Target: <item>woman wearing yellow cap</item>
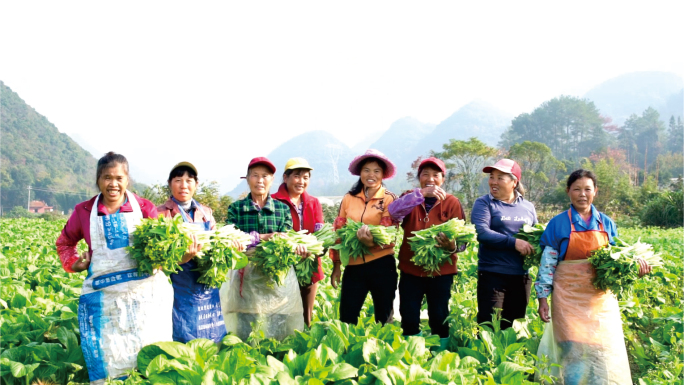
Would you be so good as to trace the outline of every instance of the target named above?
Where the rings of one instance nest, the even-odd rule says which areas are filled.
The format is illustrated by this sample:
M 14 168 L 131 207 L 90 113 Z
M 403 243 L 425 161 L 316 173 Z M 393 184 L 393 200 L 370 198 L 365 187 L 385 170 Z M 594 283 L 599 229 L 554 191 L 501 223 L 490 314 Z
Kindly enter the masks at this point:
M 324 219 L 321 205 L 317 198 L 310 195 L 306 192 L 313 169 L 304 158 L 290 158 L 286 164 L 283 176 L 283 182 L 280 186 L 277 193 L 273 194 L 273 198 L 286 204 L 290 209 L 292 217 L 294 231 L 307 230 L 309 234 L 312 234 L 323 226 Z M 311 283 L 300 288 L 304 311 L 304 319 L 307 325 L 310 326 L 318 283 L 324 276 L 321 260 L 318 258 L 318 271 L 312 275 Z
M 174 293 L 173 320 L 173 340 L 184 343 L 197 338 L 205 338 L 219 343 L 226 334 L 218 289 L 213 289 L 197 282 L 200 274 L 193 270 L 197 268 L 197 263 L 193 259 L 201 249 L 201 245 L 193 243 L 181 262 L 182 270 L 170 277 L 173 285 Z M 198 182 L 198 173 L 196 167 L 188 162 L 181 162 L 174 166 L 170 172 L 168 179 L 168 185 L 172 196 L 163 204 L 157 207 L 158 213 L 170 218 L 180 214 L 186 222 L 191 223 L 206 231 L 216 229 L 216 223 L 210 208 L 200 204 L 193 198 Z

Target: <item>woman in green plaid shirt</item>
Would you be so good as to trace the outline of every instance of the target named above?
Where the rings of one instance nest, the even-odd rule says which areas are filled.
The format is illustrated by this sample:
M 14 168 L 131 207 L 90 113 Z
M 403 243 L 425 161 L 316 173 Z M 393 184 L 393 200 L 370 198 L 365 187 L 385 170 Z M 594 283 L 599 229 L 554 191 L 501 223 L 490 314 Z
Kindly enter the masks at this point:
M 297 279 L 293 267 L 282 284 L 271 288 L 266 285 L 270 278 L 265 276 L 251 264 L 234 273 L 229 281 L 220 289 L 221 300 L 227 331 L 236 333 L 241 339 L 246 340 L 252 330 L 253 325 L 263 332 L 265 338 L 275 338 L 281 340 L 296 330 L 304 330 L 303 308 Z M 229 207 L 226 222 L 251 235 L 253 239 L 250 247 L 254 247 L 262 240 L 267 240 L 277 233 L 281 233 L 292 229 L 293 224 L 289 207 L 283 203 L 272 198 L 269 193 L 276 167 L 265 157 L 253 158 L 249 165 L 246 178 L 251 192 L 244 198 L 233 203 Z M 305 246 L 300 246 L 296 252 L 304 257 L 307 253 Z

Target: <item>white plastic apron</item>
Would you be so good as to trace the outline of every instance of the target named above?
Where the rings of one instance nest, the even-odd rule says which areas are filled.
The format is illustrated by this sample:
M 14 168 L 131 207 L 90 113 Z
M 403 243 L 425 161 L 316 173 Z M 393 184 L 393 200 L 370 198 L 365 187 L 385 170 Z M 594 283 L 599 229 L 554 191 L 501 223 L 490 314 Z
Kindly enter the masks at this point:
M 173 285 L 174 293 L 173 318 L 173 340 L 184 343 L 197 338 L 205 338 L 219 343 L 227 333 L 221 307 L 221 303 L 218 288 L 213 288 L 197 282 L 201 274 L 193 270 L 197 268 L 197 263 L 194 259 L 180 266 L 181 270 L 177 273 L 170 276 Z M 196 210 L 202 213 L 205 220 L 203 223 L 196 222 L 178 205 L 181 215 L 185 222 L 199 227 L 205 231 L 211 230 L 211 223 L 199 204 L 195 200 Z
M 134 211 L 127 213 L 117 213 L 98 217 L 98 203 L 100 195 L 95 199 L 90 218 L 90 228 L 92 257 L 80 299 L 78 313 L 82 348 L 89 374 L 91 384 L 102 384 L 106 378 L 118 378 L 137 366 L 137 355 L 141 348 L 152 343 L 172 340 L 172 323 L 173 289 L 162 271 L 152 276 L 139 274 L 137 270 L 137 264 L 128 254 L 125 248 L 129 245 L 132 232 L 142 219 L 142 213 L 136 198 L 127 191 L 128 201 Z

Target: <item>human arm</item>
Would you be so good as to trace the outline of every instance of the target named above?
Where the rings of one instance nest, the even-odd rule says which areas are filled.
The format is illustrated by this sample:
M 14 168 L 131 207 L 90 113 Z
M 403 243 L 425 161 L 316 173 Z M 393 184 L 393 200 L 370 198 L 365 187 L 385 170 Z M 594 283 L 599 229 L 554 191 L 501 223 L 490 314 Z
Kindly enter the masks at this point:
M 539 300 L 539 305 L 538 312 L 541 319 L 545 322 L 550 322 L 549 309 L 547 299 L 551 293 L 553 288 L 553 279 L 558 263 L 558 251 L 547 245 L 544 249 L 541 259 L 540 266 L 534 286 Z
M 388 207 L 388 211 L 392 220 L 398 223 L 402 221 L 414 208 L 420 205 L 424 202 L 424 197 L 419 188 L 417 188 L 403 195 L 391 203 Z
M 476 200 L 473 206 L 471 216 L 471 222 L 476 226 L 477 238 L 478 242 L 482 243 L 486 243 L 491 246 L 503 249 L 515 249 L 516 238 L 503 234 L 491 229 L 491 222 L 492 220 L 491 213 L 488 202 L 481 198 Z
M 90 252 L 85 252 L 79 256 L 77 249 L 78 242 L 83 238 L 82 226 L 77 212 L 75 209 L 62 231 L 56 242 L 56 249 L 64 270 L 69 273 L 75 273 L 85 270 L 89 266 L 90 260 Z

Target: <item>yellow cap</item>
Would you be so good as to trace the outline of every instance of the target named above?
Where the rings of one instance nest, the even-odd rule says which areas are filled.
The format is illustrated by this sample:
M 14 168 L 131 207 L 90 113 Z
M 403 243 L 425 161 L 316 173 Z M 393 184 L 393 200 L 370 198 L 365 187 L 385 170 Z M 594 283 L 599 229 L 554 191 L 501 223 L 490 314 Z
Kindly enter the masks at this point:
M 313 169 L 304 158 L 303 158 L 295 157 L 297 158 L 292 158 L 287 161 L 284 171 L 296 169 L 306 169 L 313 170 Z
M 194 171 L 197 176 L 198 174 L 197 168 L 190 162 L 182 161 L 184 162 L 181 162 L 172 167 L 172 171 L 177 168 L 183 166 L 184 166 L 188 167 Z

